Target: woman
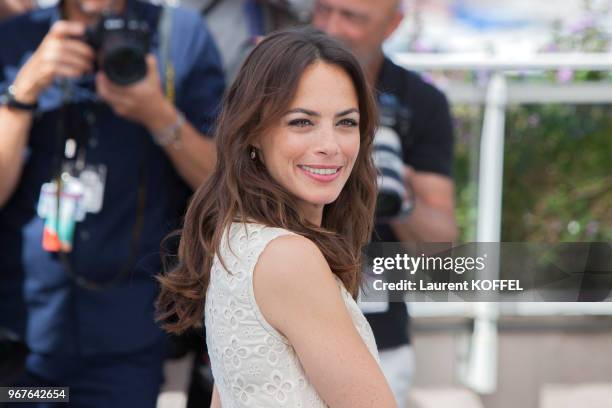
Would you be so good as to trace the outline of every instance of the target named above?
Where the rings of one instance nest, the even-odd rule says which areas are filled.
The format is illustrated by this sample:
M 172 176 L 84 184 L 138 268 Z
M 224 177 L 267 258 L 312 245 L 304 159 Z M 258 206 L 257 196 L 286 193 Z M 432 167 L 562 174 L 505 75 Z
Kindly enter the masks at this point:
M 215 383 L 213 407 L 396 407 L 393 396 L 380 369 L 376 346 L 370 327 L 354 301 L 359 287 L 361 249 L 371 232 L 376 193 L 374 168 L 371 159 L 371 146 L 376 124 L 376 111 L 364 75 L 354 57 L 334 40 L 311 28 L 274 33 L 255 48 L 245 62 L 225 99 L 217 130 L 218 165 L 211 179 L 197 191 L 187 211 L 179 249 L 179 266 L 160 279 L 163 288 L 157 303 L 167 331 L 178 333 L 200 324 L 204 315 L 207 342 Z

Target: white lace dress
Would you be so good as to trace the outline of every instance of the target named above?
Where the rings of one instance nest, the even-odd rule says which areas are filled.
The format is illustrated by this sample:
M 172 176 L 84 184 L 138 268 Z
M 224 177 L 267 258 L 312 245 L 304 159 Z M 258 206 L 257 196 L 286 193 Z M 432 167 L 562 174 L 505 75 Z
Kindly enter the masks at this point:
M 206 340 L 213 374 L 223 408 L 249 407 L 268 408 L 278 407 L 305 408 L 326 406 L 314 388 L 309 382 L 294 350 L 286 338 L 277 331 L 265 320 L 256 303 L 253 290 L 253 271 L 258 258 L 268 243 L 277 237 L 292 233 L 283 229 L 266 227 L 259 224 L 244 224 L 234 223 L 229 229 L 229 239 L 230 251 L 224 234 L 219 252 L 231 274 L 224 269 L 216 255 L 211 270 L 210 284 L 207 291 L 205 309 Z M 348 310 L 358 331 L 372 355 L 379 361 L 378 352 L 371 328 L 354 300 L 338 278 L 339 287 Z

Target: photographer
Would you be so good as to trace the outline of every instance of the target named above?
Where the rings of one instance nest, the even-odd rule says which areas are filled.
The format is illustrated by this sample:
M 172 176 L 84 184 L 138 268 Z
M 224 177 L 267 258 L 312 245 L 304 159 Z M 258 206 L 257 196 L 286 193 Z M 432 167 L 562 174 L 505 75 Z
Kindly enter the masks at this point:
M 208 137 L 224 87 L 220 59 L 212 38 L 197 14 L 178 8 L 163 14 L 161 7 L 130 0 L 63 0 L 58 6 L 32 12 L 0 23 L 0 38 L 11 39 L 0 48 L 0 175 L 0 288 L 23 288 L 28 320 L 25 338 L 31 352 L 26 361 L 26 376 L 19 385 L 70 386 L 70 402 L 75 406 L 154 407 L 160 383 L 165 337 L 154 322 L 153 302 L 158 288 L 152 276 L 160 270 L 159 247 L 162 238 L 177 225 L 189 193 L 207 178 L 215 164 L 214 144 Z M 20 303 L 18 293 L 0 299 L 0 312 Z M 1 317 L 0 323 L 19 328 L 18 316 Z M 170 30 L 161 30 L 167 20 Z
M 313 25 L 344 42 L 362 62 L 371 83 L 377 89 L 381 126 L 374 142 L 374 157 L 377 167 L 385 172 L 379 185 L 379 205 L 373 242 L 449 242 L 456 239 L 457 229 L 453 213 L 454 201 L 454 184 L 451 178 L 453 135 L 448 103 L 440 91 L 423 81 L 419 76 L 396 65 L 383 54 L 382 45 L 403 19 L 400 0 L 386 0 L 375 2 L 367 0 L 316 0 L 313 15 Z M 379 350 L 382 367 L 400 406 L 404 406 L 412 376 L 413 354 L 410 344 L 408 314 L 404 303 L 390 302 L 375 309 L 365 301 L 362 305 L 374 332 Z M 398 203 L 389 202 L 393 195 Z

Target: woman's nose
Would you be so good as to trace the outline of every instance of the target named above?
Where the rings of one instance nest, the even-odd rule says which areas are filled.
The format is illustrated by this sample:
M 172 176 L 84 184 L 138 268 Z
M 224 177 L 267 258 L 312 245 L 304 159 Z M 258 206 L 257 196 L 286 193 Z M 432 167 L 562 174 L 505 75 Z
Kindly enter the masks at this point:
M 340 147 L 338 142 L 336 133 L 332 126 L 331 128 L 326 128 L 321 131 L 317 146 L 317 152 L 322 154 L 329 155 L 334 155 L 339 153 Z

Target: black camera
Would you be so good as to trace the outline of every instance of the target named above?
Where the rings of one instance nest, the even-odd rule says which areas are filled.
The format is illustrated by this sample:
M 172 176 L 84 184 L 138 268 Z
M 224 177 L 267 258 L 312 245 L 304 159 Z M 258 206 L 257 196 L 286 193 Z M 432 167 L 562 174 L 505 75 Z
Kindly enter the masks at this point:
M 141 20 L 114 15 L 105 15 L 93 28 L 88 28 L 85 34 L 85 41 L 96 51 L 96 69 L 102 69 L 110 80 L 120 86 L 130 85 L 144 78 L 147 72 L 146 56 L 150 46 L 150 30 L 148 24 Z

